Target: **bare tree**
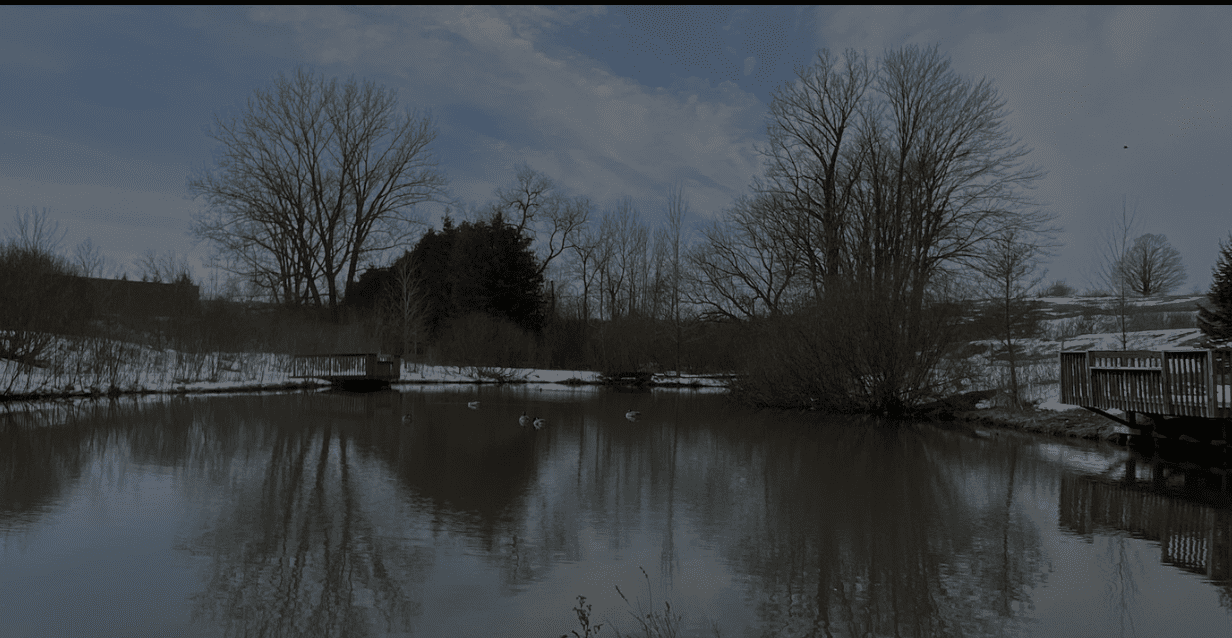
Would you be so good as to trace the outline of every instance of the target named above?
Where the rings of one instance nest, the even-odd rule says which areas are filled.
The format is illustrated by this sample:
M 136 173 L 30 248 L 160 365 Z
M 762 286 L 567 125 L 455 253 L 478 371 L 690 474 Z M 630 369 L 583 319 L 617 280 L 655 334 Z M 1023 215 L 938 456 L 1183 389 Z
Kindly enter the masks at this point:
M 1187 276 L 1179 251 L 1169 244 L 1165 235 L 1159 234 L 1143 234 L 1136 239 L 1125 255 L 1124 273 L 1128 280 L 1129 289 L 1143 297 L 1166 294 L 1183 284 Z
M 92 243 L 92 239 L 88 237 L 74 248 L 71 262 L 74 268 L 84 277 L 99 277 L 103 275 L 104 268 L 107 264 L 107 259 L 101 252 L 100 248 Z
M 590 300 L 598 291 L 598 275 L 606 269 L 604 260 L 609 253 L 601 235 L 589 227 L 585 227 L 580 232 L 576 241 L 571 244 L 570 264 L 569 271 L 580 287 L 579 293 L 581 302 L 580 313 L 583 321 L 589 321 L 592 317 Z M 599 297 L 600 304 L 596 310 L 601 316 L 601 307 L 602 296 Z
M 49 210 L 46 206 L 39 212 L 33 207 L 29 207 L 25 213 L 21 212 L 20 207 L 15 207 L 15 216 L 13 226 L 8 233 L 8 244 L 15 249 L 25 251 L 31 251 L 51 255 L 59 253 L 67 230 L 61 228 L 58 222 L 52 222 L 48 220 Z
M 860 121 L 872 117 L 869 92 L 878 77 L 865 56 L 848 49 L 841 63 L 826 50 L 821 50 L 813 65 L 796 69 L 796 82 L 786 84 L 774 92 L 768 127 L 769 145 L 761 150 L 767 161 L 765 180 L 755 180 L 755 191 L 770 196 L 772 201 L 786 211 L 802 232 L 794 234 L 795 240 L 809 249 L 799 253 L 818 293 L 824 289 L 826 277 L 840 274 L 847 255 L 845 244 L 850 227 L 855 184 L 860 178 L 864 157 L 853 151 Z
M 778 223 L 790 218 L 771 202 L 769 196 L 759 195 L 752 198 L 741 198 L 725 215 L 702 230 L 702 240 L 688 252 L 689 282 L 686 299 L 701 309 L 704 318 L 746 319 L 761 316 L 776 316 L 787 310 L 796 298 L 807 258 L 802 246 L 807 239 Z
M 1122 350 L 1128 350 L 1128 330 L 1134 309 L 1131 295 L 1133 291 L 1128 270 L 1129 262 L 1128 256 L 1132 247 L 1131 240 L 1138 228 L 1137 204 L 1132 212 L 1128 209 L 1126 198 L 1123 197 L 1121 215 L 1106 228 L 1101 247 L 1097 255 L 1098 262 L 1095 274 L 1096 283 L 1112 294 L 1109 308 L 1116 318 Z
M 142 280 L 160 283 L 173 283 L 179 281 L 192 281 L 192 269 L 186 257 L 169 248 L 159 255 L 152 249 L 147 249 L 133 264 Z
M 678 377 L 681 370 L 681 350 L 683 339 L 682 312 L 682 280 L 685 252 L 684 221 L 688 213 L 688 204 L 682 184 L 676 183 L 669 189 L 667 203 L 666 224 L 661 230 L 657 244 L 665 246 L 670 269 L 669 276 L 669 317 L 673 330 L 674 360 L 674 369 Z
M 48 208 L 38 211 L 31 207 L 24 213 L 17 209 L 13 225 L 0 245 L 0 359 L 10 359 L 29 364 L 35 363 L 53 345 L 56 334 L 75 328 L 90 312 L 84 300 L 74 293 L 74 287 L 67 285 L 65 279 L 73 270 L 69 262 L 58 253 L 65 233 L 56 222 L 48 222 Z M 5 379 L 10 389 L 16 376 Z M 14 376 L 20 370 L 12 368 Z
M 413 214 L 415 205 L 438 198 L 446 184 L 428 148 L 437 133 L 429 117 L 396 111 L 397 93 L 369 82 L 327 80 L 300 68 L 292 79 L 279 75 L 271 90 L 257 90 L 241 116 L 227 121 L 217 118 L 210 136 L 222 145 L 218 169 L 189 180 L 190 193 L 205 200 L 208 210 L 194 218 L 193 232 L 199 239 L 211 241 L 217 250 L 216 265 L 241 275 L 281 302 L 326 305 L 335 311 L 341 296 L 369 255 L 389 249 L 405 239 L 420 220 Z
M 614 319 L 636 313 L 640 310 L 638 306 L 640 288 L 644 275 L 649 236 L 647 228 L 641 223 L 639 213 L 628 196 L 620 200 L 615 208 L 604 214 L 600 226 L 600 233 L 606 254 L 599 261 L 602 266 L 599 273 L 600 287 L 605 298 L 609 318 Z
M 995 236 L 978 267 L 990 302 L 990 307 L 987 313 L 996 329 L 997 337 L 1005 351 L 1009 374 L 1009 398 L 1013 407 L 1021 407 L 1022 403 L 1018 375 L 1018 348 L 1022 339 L 1030 337 L 1037 331 L 1039 317 L 1028 298 L 1043 280 L 1046 273 L 1039 272 L 1039 261 L 1055 245 L 1052 232 L 1026 234 L 1019 230 L 1011 229 Z
M 427 312 L 425 300 L 418 284 L 418 277 L 414 270 L 410 259 L 403 259 L 396 263 L 391 270 L 391 290 L 381 298 L 383 314 L 391 320 L 400 348 L 399 353 L 414 355 L 418 353 L 420 341 L 424 333 L 424 322 Z
M 540 264 L 540 274 L 544 273 L 553 261 L 571 247 L 590 218 L 592 206 L 586 197 L 569 198 L 562 194 L 551 179 L 523 162 L 517 165 L 516 182 L 513 186 L 498 189 L 496 208 L 504 214 L 507 221 L 521 233 L 526 233 L 535 240 L 537 257 Z

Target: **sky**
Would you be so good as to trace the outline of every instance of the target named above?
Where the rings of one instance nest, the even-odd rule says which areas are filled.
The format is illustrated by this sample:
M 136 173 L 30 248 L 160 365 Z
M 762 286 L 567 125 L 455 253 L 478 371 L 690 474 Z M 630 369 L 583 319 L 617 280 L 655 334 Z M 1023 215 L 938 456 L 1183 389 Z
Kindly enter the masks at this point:
M 189 235 L 191 215 L 203 206 L 188 197 L 187 178 L 211 166 L 218 145 L 207 134 L 215 118 L 237 116 L 254 91 L 302 65 L 329 77 L 369 79 L 397 91 L 400 105 L 431 114 L 439 130 L 433 149 L 457 203 L 483 205 L 514 178 L 516 164 L 523 161 L 555 180 L 567 194 L 587 196 L 602 210 L 629 195 L 648 224 L 659 223 L 671 184 L 683 184 L 692 229 L 716 217 L 760 175 L 771 93 L 824 48 L 839 52 L 851 47 L 874 58 L 902 45 L 938 46 L 961 76 L 991 79 L 1007 103 L 1010 130 L 1032 149 L 1029 161 L 1048 172 L 1033 194 L 1064 229 L 1046 275 L 1086 290 L 1104 234 L 1125 203 L 1139 214 L 1142 232 L 1163 233 L 1182 255 L 1189 277 L 1180 292 L 1207 292 L 1220 241 L 1232 233 L 1229 185 L 1232 112 L 1232 9 L 1225 7 L 456 7 L 24 7 L 0 6 L 0 229 L 9 230 L 16 209 L 46 209 L 65 232 L 65 251 L 87 237 L 132 277 L 134 260 L 148 249 L 186 253 L 202 278 L 210 247 Z M 441 205 L 427 205 L 423 214 L 439 220 Z

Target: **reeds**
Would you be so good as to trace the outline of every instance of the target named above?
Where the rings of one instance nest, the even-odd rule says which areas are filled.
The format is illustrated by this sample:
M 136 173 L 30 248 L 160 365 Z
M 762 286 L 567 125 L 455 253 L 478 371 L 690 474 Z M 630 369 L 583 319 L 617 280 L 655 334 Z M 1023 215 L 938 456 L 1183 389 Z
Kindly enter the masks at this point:
M 669 600 L 664 599 L 662 609 L 657 609 L 654 603 L 653 589 L 644 568 L 638 566 L 645 580 L 647 589 L 647 607 L 643 609 L 643 601 L 639 598 L 634 605 L 617 584 L 615 589 L 625 603 L 627 612 L 637 624 L 638 628 L 631 634 L 625 634 L 614 623 L 607 623 L 618 638 L 625 636 L 642 636 L 646 638 L 676 638 L 681 635 L 680 627 L 683 620 L 683 614 L 673 611 Z M 586 597 L 578 595 L 577 604 L 573 609 L 581 629 L 570 632 L 574 638 L 588 638 L 598 635 L 604 626 L 603 622 L 595 625 L 592 621 L 592 606 L 586 603 Z M 711 627 L 715 635 L 720 635 L 717 626 L 712 623 Z M 561 638 L 569 638 L 570 634 L 562 634 Z

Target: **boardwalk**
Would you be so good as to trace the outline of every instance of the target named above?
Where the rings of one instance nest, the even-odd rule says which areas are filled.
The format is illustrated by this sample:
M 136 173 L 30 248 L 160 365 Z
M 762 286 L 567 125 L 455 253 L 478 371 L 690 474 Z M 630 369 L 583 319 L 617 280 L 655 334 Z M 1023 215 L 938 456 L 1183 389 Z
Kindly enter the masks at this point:
M 356 354 L 314 355 L 297 355 L 292 358 L 290 378 L 316 378 L 323 379 L 335 384 L 354 387 L 369 386 L 385 386 L 401 377 L 401 357 L 396 355 L 387 355 L 368 353 Z
M 1157 419 L 1165 417 L 1195 417 L 1205 419 L 1232 419 L 1232 349 L 1211 350 L 1061 352 L 1060 357 L 1060 403 L 1082 406 L 1119 421 L 1103 411 L 1115 409 L 1131 415 L 1135 413 L 1146 414 Z

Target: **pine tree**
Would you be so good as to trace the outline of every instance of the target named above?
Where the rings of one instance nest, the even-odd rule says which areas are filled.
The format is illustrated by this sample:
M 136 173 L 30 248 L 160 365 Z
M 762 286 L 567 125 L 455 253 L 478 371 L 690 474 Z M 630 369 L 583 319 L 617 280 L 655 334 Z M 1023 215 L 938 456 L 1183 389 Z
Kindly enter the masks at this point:
M 1198 315 L 1198 324 L 1209 345 L 1220 344 L 1232 341 L 1232 235 L 1227 242 L 1220 242 L 1220 256 L 1213 271 L 1213 281 L 1207 296 L 1211 310 L 1199 304 Z

